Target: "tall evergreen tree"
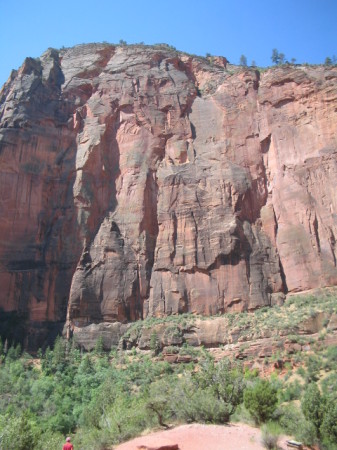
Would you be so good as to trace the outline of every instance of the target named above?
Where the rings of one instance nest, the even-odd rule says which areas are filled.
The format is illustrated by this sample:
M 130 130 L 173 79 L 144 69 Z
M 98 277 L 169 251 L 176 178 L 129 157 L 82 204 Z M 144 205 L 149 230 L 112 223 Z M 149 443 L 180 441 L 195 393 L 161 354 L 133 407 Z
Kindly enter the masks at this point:
M 247 65 L 247 60 L 246 56 L 242 54 L 240 57 L 240 63 L 238 63 L 242 66 L 246 67 Z

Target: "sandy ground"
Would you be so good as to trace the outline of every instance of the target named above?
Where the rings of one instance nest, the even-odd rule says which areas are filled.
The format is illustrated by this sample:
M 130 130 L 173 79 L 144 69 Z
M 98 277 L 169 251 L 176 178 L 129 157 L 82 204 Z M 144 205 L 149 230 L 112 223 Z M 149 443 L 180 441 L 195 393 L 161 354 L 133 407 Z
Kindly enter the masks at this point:
M 143 446 L 156 449 L 156 448 L 166 445 L 179 444 L 179 450 L 260 450 L 265 449 L 261 443 L 261 433 L 259 429 L 251 427 L 245 424 L 231 424 L 227 426 L 213 425 L 189 424 L 191 425 L 184 425 L 165 431 L 161 431 L 134 439 L 115 447 L 115 450 L 137 450 Z M 282 437 L 279 440 L 279 449 L 287 449 L 286 440 L 290 438 Z

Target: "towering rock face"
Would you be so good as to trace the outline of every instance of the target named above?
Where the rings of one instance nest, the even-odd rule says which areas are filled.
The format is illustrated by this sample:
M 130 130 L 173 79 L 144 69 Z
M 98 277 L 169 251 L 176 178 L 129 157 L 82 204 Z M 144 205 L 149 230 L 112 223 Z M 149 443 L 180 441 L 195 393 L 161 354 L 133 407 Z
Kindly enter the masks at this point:
M 97 43 L 59 51 L 49 50 L 38 60 L 27 59 L 17 73 L 13 73 L 1 91 L 0 168 L 0 255 L 0 313 L 17 312 L 37 327 L 46 322 L 64 322 L 67 312 L 69 321 L 78 327 L 93 322 L 130 321 L 151 315 L 157 316 L 187 312 L 210 315 L 228 311 L 252 309 L 277 302 L 284 292 L 337 284 L 335 238 L 337 234 L 336 205 L 337 99 L 337 68 L 311 67 L 279 67 L 263 72 L 230 66 L 226 69 L 220 57 L 214 63 L 162 48 L 140 46 L 116 47 Z

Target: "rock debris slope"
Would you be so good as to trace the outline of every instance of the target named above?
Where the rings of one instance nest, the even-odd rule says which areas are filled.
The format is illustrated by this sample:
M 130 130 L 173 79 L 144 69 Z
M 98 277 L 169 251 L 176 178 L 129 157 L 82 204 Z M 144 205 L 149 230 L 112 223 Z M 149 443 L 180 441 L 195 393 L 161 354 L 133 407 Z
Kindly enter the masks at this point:
M 38 59 L 27 58 L 21 68 L 13 73 L 1 91 L 0 168 L 0 306 L 3 317 L 14 311 L 28 320 L 29 326 L 38 329 L 47 324 L 68 321 L 79 327 L 91 323 L 135 320 L 140 318 L 188 312 L 211 315 L 228 311 L 241 311 L 281 302 L 284 293 L 337 284 L 336 237 L 337 68 L 281 66 L 264 72 L 222 64 L 220 57 L 213 62 L 160 47 L 94 44 L 59 50 L 50 49 Z

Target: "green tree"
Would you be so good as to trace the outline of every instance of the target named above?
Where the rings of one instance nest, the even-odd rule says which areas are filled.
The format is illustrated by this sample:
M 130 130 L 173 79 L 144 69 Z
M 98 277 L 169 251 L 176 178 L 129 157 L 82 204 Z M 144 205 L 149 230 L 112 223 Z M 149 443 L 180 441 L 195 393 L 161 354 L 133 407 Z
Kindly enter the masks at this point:
M 76 343 L 72 338 L 71 340 L 67 342 L 67 352 L 68 364 L 73 365 L 77 367 L 80 364 L 82 357 L 80 349 L 76 347 Z
M 320 429 L 320 433 L 323 441 L 329 449 L 337 448 L 337 405 L 335 401 L 330 400 L 327 405 L 323 419 Z M 335 447 L 332 446 L 335 445 Z
M 13 344 L 8 350 L 6 357 L 6 360 L 9 360 L 14 361 L 20 358 L 21 354 L 21 345 L 19 344 L 16 346 Z
M 55 368 L 60 365 L 62 366 L 65 364 L 66 360 L 66 343 L 64 339 L 60 336 L 58 336 L 55 341 L 54 346 L 52 353 L 52 363 L 55 367 Z
M 147 410 L 157 418 L 159 425 L 165 428 L 168 428 L 168 426 L 165 422 L 170 418 L 172 412 L 171 405 L 171 395 L 172 383 L 170 383 L 165 379 L 161 379 L 156 381 L 150 385 L 149 390 L 149 396 L 147 400 L 146 405 Z
M 273 63 L 277 65 L 284 64 L 285 60 L 285 56 L 284 53 L 279 53 L 277 49 L 274 48 L 272 51 L 272 54 L 271 59 Z
M 301 408 L 306 419 L 313 423 L 315 427 L 318 438 L 320 435 L 320 428 L 322 424 L 324 414 L 324 410 L 325 402 L 321 395 L 317 384 L 312 382 L 309 385 L 306 391 L 303 396 L 301 403 Z
M 326 66 L 331 66 L 332 64 L 332 59 L 330 57 L 326 57 L 324 63 Z
M 271 59 L 274 64 L 279 64 L 279 55 L 278 50 L 274 48 L 272 51 L 272 54 Z
M 247 65 L 247 60 L 246 56 L 242 54 L 240 57 L 240 62 L 238 63 L 242 66 L 246 67 Z
M 279 53 L 279 60 L 278 64 L 284 64 L 285 60 L 285 54 L 283 53 Z
M 46 450 L 46 447 L 48 450 L 55 449 L 62 449 L 62 446 L 64 442 L 64 435 L 60 433 L 47 430 L 46 430 L 39 436 L 39 440 L 37 445 L 34 448 L 34 450 Z
M 198 388 L 202 390 L 209 391 L 212 395 L 220 404 L 224 422 L 228 422 L 230 420 L 230 416 L 234 413 L 238 405 L 242 402 L 245 385 L 243 370 L 241 364 L 236 363 L 224 358 L 216 364 L 215 363 L 213 358 L 207 357 L 200 365 L 200 369 L 194 376 Z M 223 414 L 225 410 L 227 414 Z
M 152 351 L 154 356 L 158 355 L 160 351 L 161 348 L 159 339 L 157 334 L 155 331 L 151 334 L 150 341 L 150 348 Z
M 102 356 L 104 352 L 104 350 L 103 337 L 101 336 L 100 335 L 96 341 L 94 349 L 94 354 L 99 355 L 97 356 Z
M 110 436 L 110 440 L 109 444 L 115 444 L 121 441 L 126 440 L 141 433 L 141 431 L 150 426 L 149 419 L 143 399 L 138 395 L 133 395 L 131 396 L 124 393 L 121 395 L 116 397 L 115 401 L 106 409 L 101 417 L 100 426 L 101 429 L 107 428 Z M 102 448 L 108 448 L 106 446 Z
M 2 428 L 2 423 L 0 423 L 0 449 L 23 450 L 30 450 L 35 448 L 39 435 L 38 431 L 30 419 L 27 414 L 23 414 L 18 417 L 12 417 L 6 416 L 5 424 Z
M 244 393 L 244 404 L 246 408 L 250 413 L 254 419 L 257 424 L 263 423 L 270 419 L 276 408 L 278 400 L 277 397 L 277 391 L 268 380 L 258 380 L 253 386 L 246 389 Z

